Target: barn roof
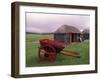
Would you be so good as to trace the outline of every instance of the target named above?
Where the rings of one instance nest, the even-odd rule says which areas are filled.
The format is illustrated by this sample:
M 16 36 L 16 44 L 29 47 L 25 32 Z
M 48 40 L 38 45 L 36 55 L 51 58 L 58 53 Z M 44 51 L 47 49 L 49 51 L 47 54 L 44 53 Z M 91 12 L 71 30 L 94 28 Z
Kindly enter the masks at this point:
M 61 27 L 57 29 L 55 33 L 81 33 L 80 30 L 79 31 L 76 27 L 67 25 L 62 25 Z
M 89 29 L 85 29 L 81 32 L 84 33 L 89 33 Z

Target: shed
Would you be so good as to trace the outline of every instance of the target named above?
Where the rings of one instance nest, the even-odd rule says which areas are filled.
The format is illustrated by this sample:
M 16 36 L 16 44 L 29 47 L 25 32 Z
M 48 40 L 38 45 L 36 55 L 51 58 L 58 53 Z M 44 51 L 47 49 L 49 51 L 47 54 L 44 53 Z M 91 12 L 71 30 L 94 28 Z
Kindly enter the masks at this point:
M 54 39 L 65 43 L 66 44 L 68 44 L 74 42 L 79 42 L 80 40 L 80 33 L 81 35 L 80 29 L 79 31 L 76 27 L 67 25 L 62 25 L 61 27 L 57 29 L 54 35 Z
M 88 40 L 89 38 L 89 31 L 90 33 L 89 29 L 84 29 L 82 32 L 82 40 L 85 41 L 83 40 Z

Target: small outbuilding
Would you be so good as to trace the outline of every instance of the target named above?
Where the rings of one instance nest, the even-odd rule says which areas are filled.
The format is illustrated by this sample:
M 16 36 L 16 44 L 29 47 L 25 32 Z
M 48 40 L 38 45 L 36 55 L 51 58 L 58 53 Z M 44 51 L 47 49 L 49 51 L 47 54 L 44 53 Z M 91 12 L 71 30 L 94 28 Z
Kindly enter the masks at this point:
M 89 29 L 84 29 L 82 32 L 82 40 L 84 41 L 85 40 L 89 40 Z
M 68 44 L 74 42 L 80 42 L 80 36 L 81 34 L 80 29 L 79 31 L 76 27 L 67 25 L 64 25 L 62 26 L 56 30 L 55 34 L 54 35 L 54 39 L 65 43 L 66 44 Z

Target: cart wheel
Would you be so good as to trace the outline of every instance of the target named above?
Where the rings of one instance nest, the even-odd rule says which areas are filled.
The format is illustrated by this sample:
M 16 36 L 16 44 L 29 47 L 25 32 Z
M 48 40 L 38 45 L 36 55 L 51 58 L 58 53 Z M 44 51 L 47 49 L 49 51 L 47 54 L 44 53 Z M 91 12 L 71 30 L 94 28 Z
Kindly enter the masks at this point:
M 56 59 L 56 54 L 57 56 L 56 51 L 56 50 L 53 46 L 47 45 L 46 45 L 42 47 L 46 52 L 45 55 L 44 55 L 48 62 L 49 61 L 54 62 Z
M 40 60 L 43 61 L 41 60 L 53 62 L 56 60 L 56 54 L 57 56 L 55 48 L 49 45 L 45 45 L 41 47 L 40 50 L 39 55 L 40 53 Z

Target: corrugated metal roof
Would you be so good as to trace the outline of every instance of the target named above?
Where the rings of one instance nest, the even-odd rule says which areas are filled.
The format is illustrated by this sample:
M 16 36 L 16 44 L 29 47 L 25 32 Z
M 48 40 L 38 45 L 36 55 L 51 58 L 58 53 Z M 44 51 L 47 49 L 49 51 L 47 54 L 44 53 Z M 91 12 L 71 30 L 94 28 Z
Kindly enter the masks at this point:
M 57 29 L 55 33 L 81 33 L 80 30 L 79 31 L 76 27 L 67 25 L 62 25 L 61 27 Z

